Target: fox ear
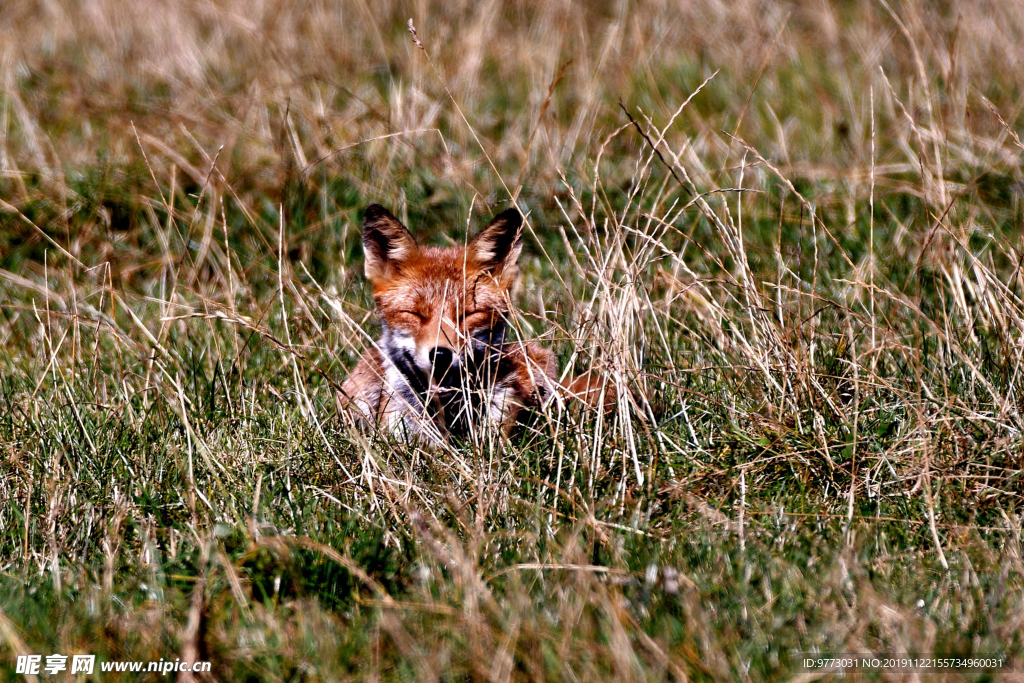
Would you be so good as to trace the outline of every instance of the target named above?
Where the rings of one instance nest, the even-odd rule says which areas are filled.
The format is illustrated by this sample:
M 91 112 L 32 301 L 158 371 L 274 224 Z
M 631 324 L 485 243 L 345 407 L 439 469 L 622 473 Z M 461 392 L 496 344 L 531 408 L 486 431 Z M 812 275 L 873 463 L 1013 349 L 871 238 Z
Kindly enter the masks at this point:
M 468 251 L 471 259 L 496 278 L 502 286 L 507 288 L 513 283 L 518 272 L 517 262 L 522 250 L 522 238 L 521 233 L 522 217 L 518 209 L 512 208 L 499 214 L 470 241 Z
M 389 276 L 393 270 L 414 256 L 418 250 L 415 240 L 406 227 L 385 208 L 377 204 L 372 204 L 366 208 L 363 221 L 363 240 L 366 277 L 373 283 Z

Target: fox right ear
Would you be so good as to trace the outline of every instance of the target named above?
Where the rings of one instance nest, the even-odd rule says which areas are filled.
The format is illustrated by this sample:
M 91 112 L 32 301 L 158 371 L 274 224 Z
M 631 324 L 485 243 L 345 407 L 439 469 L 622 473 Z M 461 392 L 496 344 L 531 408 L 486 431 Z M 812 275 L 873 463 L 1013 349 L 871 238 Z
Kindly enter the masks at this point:
M 522 225 L 522 216 L 518 209 L 510 208 L 498 215 L 470 241 L 467 248 L 474 261 L 496 278 L 503 287 L 508 288 L 512 286 L 518 273 L 517 262 L 523 246 L 521 231 Z
M 366 277 L 372 282 L 376 282 L 391 275 L 394 269 L 414 256 L 418 250 L 415 240 L 406 227 L 385 208 L 377 204 L 372 204 L 365 210 L 363 222 L 363 240 Z

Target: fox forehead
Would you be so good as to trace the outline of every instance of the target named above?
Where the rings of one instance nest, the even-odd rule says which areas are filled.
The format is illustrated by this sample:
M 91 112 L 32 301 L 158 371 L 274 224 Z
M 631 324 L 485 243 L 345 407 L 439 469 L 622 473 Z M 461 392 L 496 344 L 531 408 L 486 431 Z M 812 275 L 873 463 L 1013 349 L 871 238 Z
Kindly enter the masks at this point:
M 389 310 L 414 310 L 423 314 L 432 313 L 442 306 L 467 312 L 482 309 L 494 309 L 503 310 L 507 309 L 507 293 L 493 277 L 467 258 L 466 250 L 459 247 L 442 248 L 434 247 L 422 247 L 417 255 L 402 265 L 401 269 L 387 280 L 377 283 L 374 289 L 374 297 L 378 307 L 385 312 Z

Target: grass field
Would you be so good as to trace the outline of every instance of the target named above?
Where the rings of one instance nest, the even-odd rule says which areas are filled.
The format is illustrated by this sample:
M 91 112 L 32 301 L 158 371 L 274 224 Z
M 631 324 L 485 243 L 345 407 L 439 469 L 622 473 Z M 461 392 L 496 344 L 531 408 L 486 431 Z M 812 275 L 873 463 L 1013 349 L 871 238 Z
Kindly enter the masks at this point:
M 793 652 L 1002 654 L 1023 665 L 1024 260 L 1024 91 L 1024 4 L 1011 2 L 556 1 L 19 0 L 0 4 L 0 680 L 14 680 L 17 654 L 94 653 L 101 660 L 208 659 L 216 681 L 802 680 Z M 458 243 L 514 200 L 528 214 L 515 333 L 552 348 L 566 374 L 595 368 L 625 396 L 608 417 L 577 409 L 548 411 L 515 441 L 420 450 L 346 427 L 335 410 L 335 389 L 379 330 L 362 270 L 361 217 L 366 204 L 384 203 L 428 244 Z M 1009 679 L 1009 674 L 948 672 L 927 681 Z M 914 680 L 911 674 L 874 674 L 863 680 Z

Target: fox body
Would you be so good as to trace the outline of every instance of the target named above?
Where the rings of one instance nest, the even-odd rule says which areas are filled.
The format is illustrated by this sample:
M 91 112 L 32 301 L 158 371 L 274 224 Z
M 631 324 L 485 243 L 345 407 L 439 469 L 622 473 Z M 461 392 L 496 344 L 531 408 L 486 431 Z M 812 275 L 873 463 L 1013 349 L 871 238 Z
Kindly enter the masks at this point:
M 343 384 L 339 399 L 340 409 L 363 425 L 378 426 L 400 438 L 437 443 L 450 436 L 465 436 L 490 423 L 507 437 L 525 408 L 542 407 L 555 394 L 557 366 L 552 353 L 537 344 L 506 341 L 506 328 L 521 250 L 521 215 L 513 208 L 498 215 L 464 247 L 421 247 L 402 223 L 380 205 L 371 205 L 365 212 L 363 230 L 365 274 L 373 286 L 375 304 L 384 329 L 377 346 L 366 353 Z

